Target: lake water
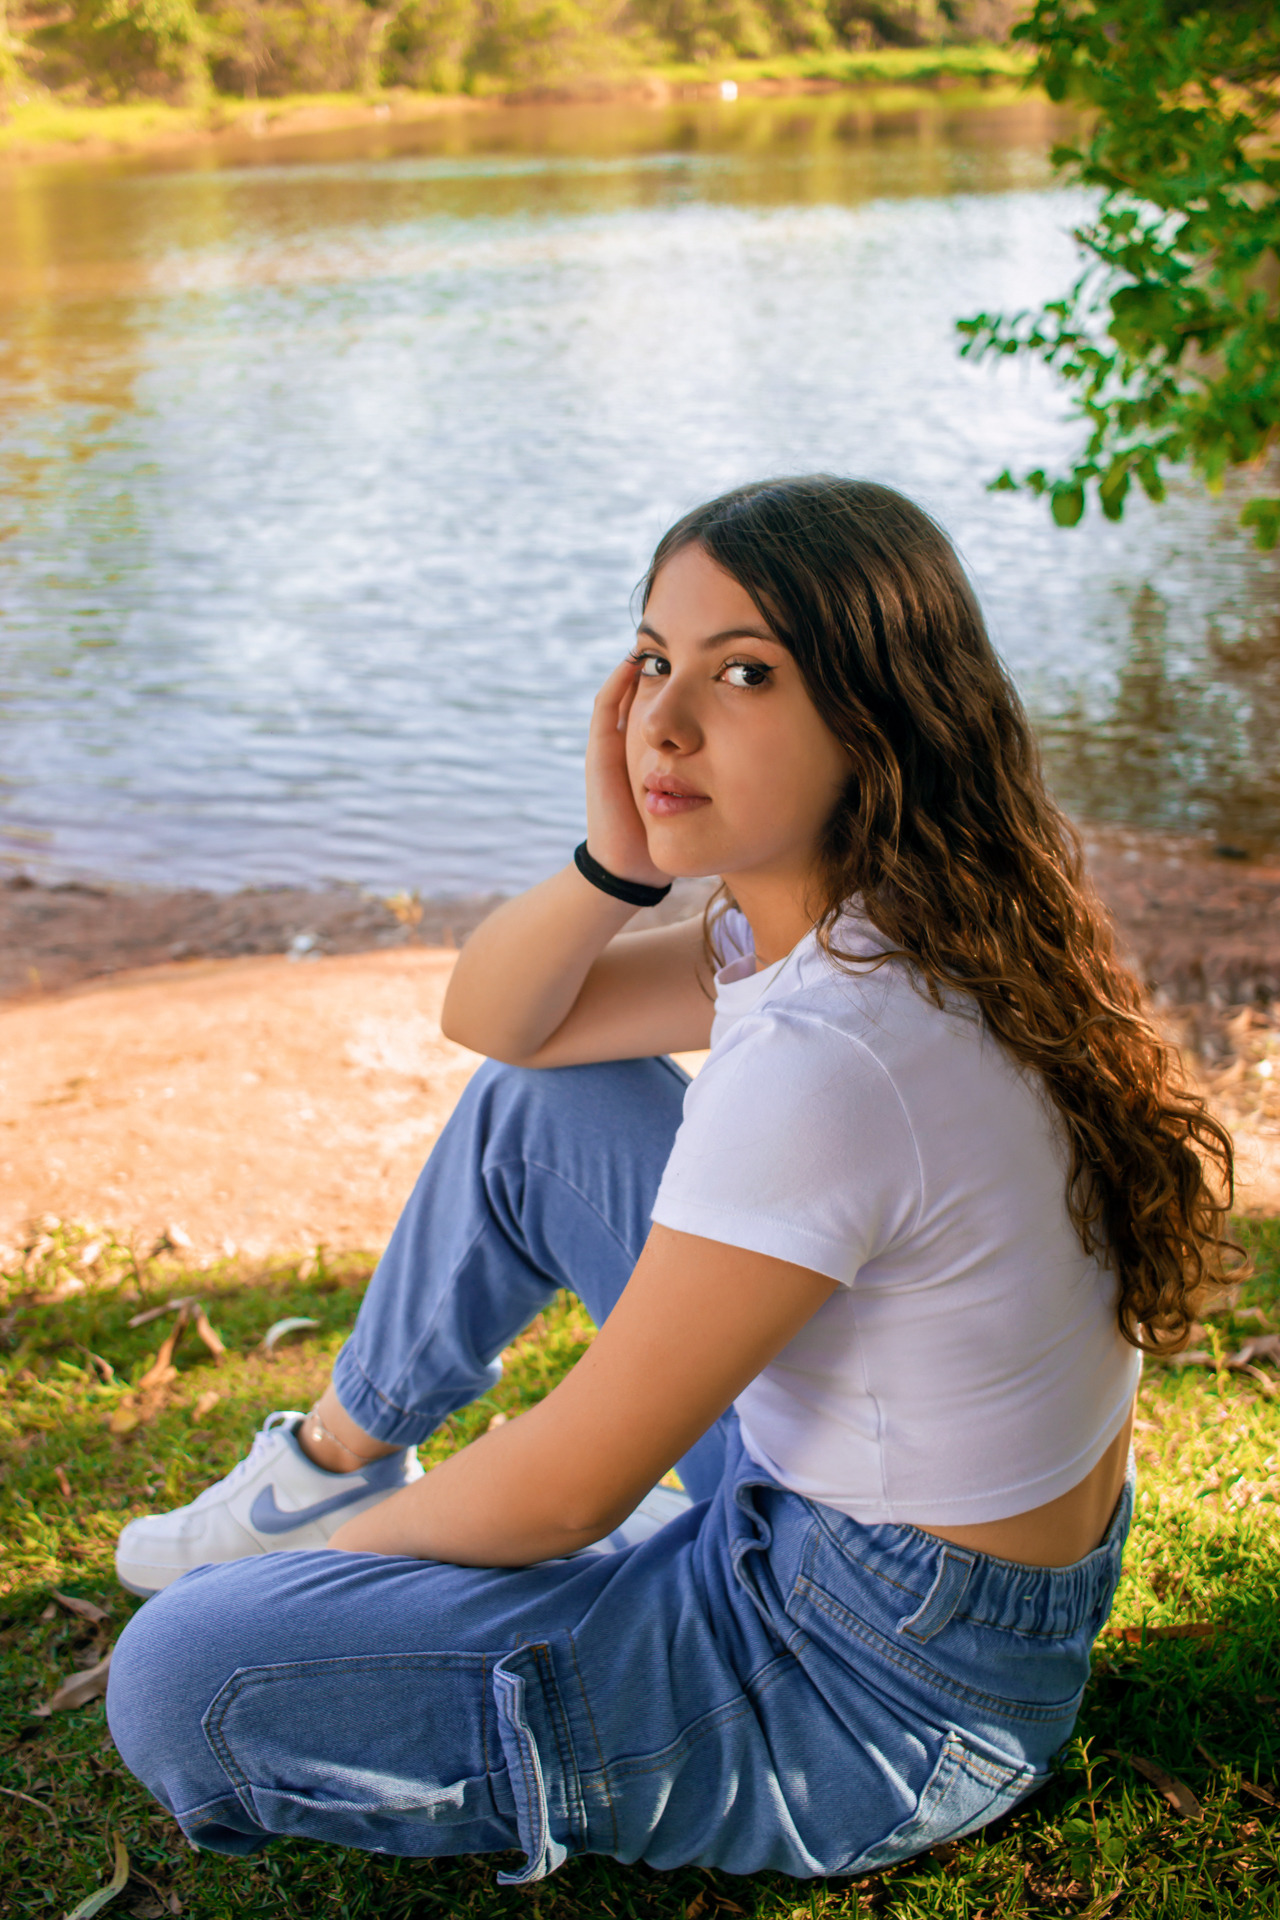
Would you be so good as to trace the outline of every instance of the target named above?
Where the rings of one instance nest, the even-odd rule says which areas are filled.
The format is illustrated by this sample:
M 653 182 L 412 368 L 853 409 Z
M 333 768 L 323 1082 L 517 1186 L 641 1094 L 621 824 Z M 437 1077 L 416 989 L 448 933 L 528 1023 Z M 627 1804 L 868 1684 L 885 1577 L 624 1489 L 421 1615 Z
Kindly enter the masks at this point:
M 0 860 L 38 874 L 213 886 L 338 879 L 434 894 L 520 886 L 562 862 L 582 829 L 580 754 L 593 688 L 629 642 L 629 594 L 668 520 L 714 490 L 761 473 L 830 468 L 882 478 L 921 499 L 953 532 L 979 586 L 997 639 L 1037 717 L 1057 790 L 1081 814 L 1256 843 L 1280 841 L 1278 568 L 1236 532 L 1233 505 L 1181 490 L 1168 507 L 1061 532 L 1038 503 L 984 490 L 999 468 L 1051 462 L 1075 443 L 1052 385 L 1032 370 L 960 362 L 952 323 L 972 310 L 1024 307 L 1068 283 L 1081 197 L 1053 189 L 1045 155 L 1058 126 L 1046 107 L 940 104 L 889 112 L 833 97 L 666 107 L 519 109 L 177 160 L 13 169 L 0 175 Z

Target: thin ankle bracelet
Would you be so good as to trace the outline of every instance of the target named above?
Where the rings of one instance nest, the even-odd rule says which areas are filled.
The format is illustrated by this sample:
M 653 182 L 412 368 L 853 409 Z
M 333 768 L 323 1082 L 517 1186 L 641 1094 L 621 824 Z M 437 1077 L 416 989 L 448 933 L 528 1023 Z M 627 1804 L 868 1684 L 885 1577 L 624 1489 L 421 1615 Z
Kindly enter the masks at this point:
M 368 1454 L 362 1453 L 352 1448 L 329 1429 L 320 1417 L 317 1403 L 304 1418 L 304 1424 L 310 1420 L 318 1437 L 328 1440 L 341 1451 L 358 1460 L 367 1464 L 385 1456 L 380 1453 Z

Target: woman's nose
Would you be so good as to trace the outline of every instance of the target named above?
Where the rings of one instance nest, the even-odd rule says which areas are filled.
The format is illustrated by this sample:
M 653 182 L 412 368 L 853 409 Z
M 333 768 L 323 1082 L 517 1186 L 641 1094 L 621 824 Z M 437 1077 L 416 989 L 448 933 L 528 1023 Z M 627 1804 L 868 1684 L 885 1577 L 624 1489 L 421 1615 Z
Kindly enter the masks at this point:
M 655 750 L 693 751 L 701 742 L 701 731 L 688 690 L 683 687 L 677 675 L 659 680 L 644 703 L 637 702 L 639 722 L 645 744 Z

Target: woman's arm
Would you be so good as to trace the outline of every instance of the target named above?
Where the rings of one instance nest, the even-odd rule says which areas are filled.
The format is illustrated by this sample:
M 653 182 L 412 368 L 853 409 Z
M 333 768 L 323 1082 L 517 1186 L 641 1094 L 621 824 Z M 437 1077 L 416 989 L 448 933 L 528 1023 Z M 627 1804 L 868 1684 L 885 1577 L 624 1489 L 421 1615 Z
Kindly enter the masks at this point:
M 341 1527 L 330 1542 L 337 1549 L 407 1555 L 476 1566 L 524 1565 L 570 1553 L 610 1533 L 830 1296 L 835 1283 L 809 1269 L 655 1225 L 625 1291 L 594 1342 L 565 1379 L 539 1405 L 467 1446 L 423 1478 Z
M 712 1006 L 704 973 L 700 927 L 690 923 L 618 938 L 636 910 L 595 888 L 572 865 L 498 909 L 471 935 L 455 966 L 441 1017 L 446 1037 L 502 1061 L 525 1066 L 552 1066 L 705 1047 L 709 1042 Z M 588 842 L 593 856 L 617 876 L 651 885 L 667 882 L 648 857 L 645 828 L 630 788 L 625 759 L 625 729 L 636 681 L 636 665 L 627 659 L 611 674 L 595 700 L 586 756 Z
M 614 938 L 618 925 L 635 911 L 595 889 L 572 866 L 496 910 L 470 937 L 454 969 L 441 1016 L 442 1032 L 451 1040 L 509 1064 L 533 1067 L 556 1066 L 704 1048 L 709 1045 L 713 1007 L 704 960 L 701 919 Z

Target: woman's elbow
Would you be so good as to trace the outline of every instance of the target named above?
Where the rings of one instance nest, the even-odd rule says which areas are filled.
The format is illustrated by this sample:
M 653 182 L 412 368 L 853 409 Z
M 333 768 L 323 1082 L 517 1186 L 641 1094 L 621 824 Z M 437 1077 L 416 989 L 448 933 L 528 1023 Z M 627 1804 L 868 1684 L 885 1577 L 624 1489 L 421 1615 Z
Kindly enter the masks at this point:
M 492 1030 L 492 1025 L 464 1005 L 460 1005 L 447 994 L 440 1013 L 440 1031 L 445 1040 L 474 1052 L 512 1064 L 517 1064 L 500 1045 L 500 1036 Z

